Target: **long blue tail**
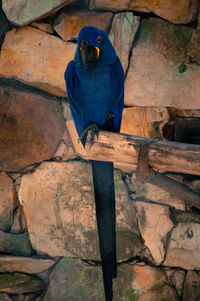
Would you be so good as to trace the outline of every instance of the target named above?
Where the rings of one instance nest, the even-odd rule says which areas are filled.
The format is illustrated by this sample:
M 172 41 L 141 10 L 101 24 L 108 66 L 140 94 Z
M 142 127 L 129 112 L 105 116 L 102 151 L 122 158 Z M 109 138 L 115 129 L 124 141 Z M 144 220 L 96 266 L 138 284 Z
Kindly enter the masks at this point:
M 100 254 L 101 254 L 102 267 L 104 286 L 106 301 L 111 301 L 113 297 L 112 282 L 113 278 L 117 277 L 116 250 L 116 233 L 115 210 L 115 196 L 114 189 L 113 166 L 113 162 L 107 162 L 104 164 L 98 161 L 92 161 L 93 180 L 94 184 L 95 198 L 97 225 L 99 237 Z

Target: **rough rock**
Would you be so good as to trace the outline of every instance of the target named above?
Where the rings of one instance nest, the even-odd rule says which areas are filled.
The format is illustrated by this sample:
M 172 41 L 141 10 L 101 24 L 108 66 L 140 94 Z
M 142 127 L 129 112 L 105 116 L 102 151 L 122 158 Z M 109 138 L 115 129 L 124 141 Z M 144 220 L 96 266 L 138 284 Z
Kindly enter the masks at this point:
M 0 230 L 0 252 L 5 253 L 14 254 L 17 256 L 30 256 L 30 255 L 32 252 L 31 243 L 30 245 L 29 237 L 27 233 L 19 234 L 13 234 L 4 232 Z
M 98 241 L 97 237 L 95 209 L 93 193 L 93 186 L 91 174 L 91 167 L 89 163 L 72 161 L 74 162 L 44 162 L 32 174 L 23 176 L 19 193 L 19 199 L 24 207 L 31 243 L 38 252 L 46 253 L 52 256 L 77 256 L 88 259 L 99 259 Z M 136 225 L 135 211 L 131 203 L 128 198 L 126 187 L 122 181 L 120 172 L 116 171 L 115 176 L 116 203 L 117 227 L 117 252 L 118 260 L 124 260 L 134 256 L 141 249 L 142 245 Z
M 72 116 L 69 104 L 69 102 L 65 100 L 66 101 L 62 101 L 61 104 L 62 104 L 63 116 L 66 121 L 71 120 L 72 120 Z
M 199 223 L 200 219 L 200 214 L 199 214 L 196 212 L 182 212 L 178 213 L 175 217 L 176 224 L 177 223 L 181 222 L 182 223 L 186 222 Z
M 171 279 L 172 283 L 176 289 L 177 292 L 180 297 L 182 297 L 183 293 L 183 290 L 185 278 L 185 271 L 181 270 L 176 270 L 173 274 Z
M 7 272 L 11 273 L 14 272 L 18 272 L 22 273 L 33 274 L 40 273 L 52 266 L 55 262 L 54 260 L 50 259 L 38 259 L 29 257 L 25 257 L 19 256 L 21 257 L 13 256 L 0 256 L 0 273 Z
M 101 268 L 85 264 L 78 259 L 68 258 L 63 258 L 52 272 L 50 276 L 50 284 L 44 297 L 43 301 L 75 301 L 79 300 L 98 301 L 105 301 L 101 272 Z M 118 267 L 118 277 L 114 280 L 113 287 L 114 294 L 113 301 L 124 300 L 131 300 L 129 301 L 137 300 L 144 301 L 167 300 L 178 300 L 175 291 L 168 285 L 164 272 L 157 268 L 145 266 L 123 264 Z
M 67 64 L 73 59 L 76 47 L 76 45 L 68 42 L 64 42 L 59 38 L 34 28 L 28 26 L 18 29 L 15 28 L 8 32 L 6 34 L 2 48 L 0 62 L 0 75 L 7 77 L 14 77 L 21 81 L 39 88 L 56 95 L 61 96 L 66 96 L 66 91 L 64 79 L 64 74 Z
M 104 294 L 103 284 L 102 282 L 101 267 L 95 267 L 84 264 L 81 260 L 73 258 L 66 258 L 62 258 L 50 275 L 50 283 L 46 293 L 44 297 L 43 301 L 68 301 L 66 300 L 75 301 L 81 300 L 96 301 L 105 301 Z
M 40 21 L 39 22 L 35 22 L 31 23 L 31 26 L 38 29 L 48 33 L 53 34 L 54 30 L 53 32 L 53 28 L 51 24 Z
M 8 273 L 2 273 L 4 274 L 0 274 L 0 292 L 12 294 L 20 294 L 24 293 L 35 292 L 43 290 L 45 286 L 42 280 L 33 276 L 19 273 L 12 273 L 14 274 Z
M 64 126 L 64 121 L 62 115 L 62 108 L 55 98 L 30 88 L 26 88 L 12 80 L 4 80 L 3 77 L 0 81 L 0 124 L 1 128 L 0 135 L 0 147 L 1 151 L 0 156 L 0 169 L 11 171 L 19 169 L 25 166 L 51 158 L 61 137 L 62 137 Z
M 198 273 L 194 271 L 188 271 L 186 277 L 184 285 L 183 294 L 183 301 L 188 301 L 188 300 L 192 301 L 196 301 L 199 300 L 200 296 L 200 277 L 199 273 Z
M 21 228 L 21 223 L 20 218 L 21 220 L 20 215 L 21 215 L 20 212 L 20 207 L 17 207 L 17 208 L 14 213 L 13 217 L 13 221 L 12 226 L 10 230 L 11 233 L 16 233 L 14 234 L 21 233 L 23 232 Z
M 132 179 L 131 177 L 132 181 L 131 189 L 134 193 L 134 199 L 139 200 L 137 199 L 144 201 L 144 200 L 149 201 L 149 200 L 157 203 L 164 204 L 171 206 L 179 210 L 185 210 L 185 201 L 180 198 L 173 195 L 169 192 L 153 185 L 149 183 L 143 183 L 140 181 L 136 180 L 135 172 L 134 174 L 133 172 Z
M 124 13 L 115 14 L 113 20 L 111 29 L 109 33 L 109 38 L 111 41 L 115 49 L 124 69 L 125 74 L 126 74 L 128 67 L 129 61 L 129 57 L 131 53 L 132 48 L 134 39 L 140 24 L 140 17 L 136 16 L 131 12 L 122 12 Z
M 147 301 L 164 300 L 174 300 L 172 301 L 179 300 L 179 299 L 176 294 L 175 290 L 171 287 L 167 281 L 165 274 L 162 270 L 153 267 L 147 266 L 134 265 L 132 268 L 132 274 L 133 272 L 132 281 L 132 291 L 129 292 L 130 299 L 127 300 Z M 132 300 L 131 298 L 132 295 Z
M 200 260 L 199 256 L 200 240 L 200 224 L 196 223 L 191 223 L 179 223 L 173 230 L 170 237 L 166 253 L 166 258 L 163 264 L 167 266 L 175 267 L 177 266 L 186 269 L 200 269 Z
M 118 0 L 90 0 L 90 8 L 95 9 L 100 9 L 116 11 L 121 11 L 130 10 L 144 12 L 152 12 L 164 19 L 165 19 L 173 23 L 183 24 L 196 20 L 197 16 L 198 8 L 198 0 L 191 0 L 193 1 L 187 0 L 160 1 L 144 0 L 137 0 L 133 1 L 129 0 L 122 0 L 124 1 Z
M 32 22 L 35 20 L 41 19 L 46 17 L 49 15 L 54 13 L 62 7 L 74 1 L 75 0 L 53 0 L 49 2 L 50 1 L 34 0 L 21 0 L 17 1 L 7 0 L 2 0 L 2 7 L 9 21 L 15 25 L 19 26 L 23 26 L 28 24 Z
M 200 32 L 195 29 L 183 26 L 176 26 L 160 19 L 151 18 L 142 20 L 138 37 L 134 44 L 133 50 L 125 86 L 125 104 L 129 106 L 154 106 L 177 107 L 185 109 L 199 109 L 200 77 L 199 78 L 200 68 L 200 55 L 199 51 L 200 43 Z
M 150 138 L 161 138 L 163 137 L 162 130 L 163 126 L 168 122 L 169 118 L 168 110 L 166 108 L 162 107 L 130 107 L 128 108 L 124 108 L 122 117 L 122 121 L 121 128 L 120 132 L 123 133 Z
M 54 159 L 58 161 L 62 159 L 64 161 L 68 161 L 68 160 L 77 158 L 78 156 L 75 151 L 71 140 L 67 131 L 68 130 L 65 130 L 59 145 L 54 155 L 53 156 Z
M 186 186 L 187 185 L 194 190 L 199 191 L 200 193 L 200 179 L 195 179 L 197 180 L 191 181 L 186 182 Z
M 97 12 L 77 11 L 73 12 L 69 11 L 62 11 L 55 20 L 54 27 L 54 29 L 63 40 L 67 41 L 72 40 L 76 40 L 78 36 L 79 32 L 82 27 L 87 25 L 94 26 L 95 26 L 107 32 L 110 27 L 112 19 L 112 15 L 114 15 L 110 12 L 98 13 Z
M 12 300 L 8 295 L 4 293 L 0 293 L 0 300 L 3 301 L 12 301 Z
M 12 223 L 13 216 L 13 212 L 16 207 L 16 195 L 14 189 L 13 183 L 12 181 L 5 172 L 1 172 L 0 175 L 0 229 L 5 231 L 9 229 Z
M 164 242 L 166 238 L 167 234 L 174 226 L 172 222 L 169 217 L 169 207 L 145 202 L 138 202 L 137 200 L 136 205 L 137 211 L 137 215 L 140 231 L 145 242 L 145 244 L 149 249 L 156 263 L 156 264 L 160 264 L 163 260 L 165 255 Z
M 22 233 L 26 231 L 27 229 L 27 227 L 25 215 L 23 209 L 23 207 L 19 205 L 16 209 L 14 213 L 12 226 L 11 227 L 10 232 L 13 233 Z

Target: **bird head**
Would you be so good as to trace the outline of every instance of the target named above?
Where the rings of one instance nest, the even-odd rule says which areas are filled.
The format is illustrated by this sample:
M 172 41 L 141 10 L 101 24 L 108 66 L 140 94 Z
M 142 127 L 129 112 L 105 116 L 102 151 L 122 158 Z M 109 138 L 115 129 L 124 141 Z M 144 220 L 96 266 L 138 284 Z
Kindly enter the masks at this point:
M 82 64 L 86 70 L 90 65 L 90 67 L 100 65 L 112 64 L 116 58 L 116 53 L 110 41 L 106 32 L 92 26 L 84 26 L 79 33 L 78 40 L 78 44 L 75 56 L 75 60 L 78 64 Z

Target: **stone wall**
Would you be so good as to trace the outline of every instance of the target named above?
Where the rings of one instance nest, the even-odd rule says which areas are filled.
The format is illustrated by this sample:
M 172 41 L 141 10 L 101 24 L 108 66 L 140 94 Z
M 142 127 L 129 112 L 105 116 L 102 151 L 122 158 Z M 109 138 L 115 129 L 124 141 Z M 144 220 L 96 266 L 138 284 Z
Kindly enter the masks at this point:
M 162 1 L 141 0 L 131 1 L 96 0 L 70 1 L 55 0 L 49 1 L 20 1 L 2 0 L 0 12 L 0 204 L 0 300 L 33 301 L 72 301 L 82 300 L 99 301 L 104 300 L 96 226 L 91 169 L 86 153 L 79 143 L 70 112 L 64 82 L 64 71 L 69 61 L 73 59 L 79 29 L 85 25 L 94 25 L 107 31 L 124 67 L 126 77 L 125 90 L 125 105 L 122 122 L 121 132 L 146 137 L 193 143 L 200 143 L 200 57 L 199 53 L 200 35 L 198 20 L 198 0 Z M 197 300 L 200 296 L 200 214 L 196 209 L 189 206 L 187 202 L 149 184 L 143 184 L 135 179 L 135 175 L 125 170 L 115 169 L 116 208 L 117 220 L 117 259 L 119 263 L 119 276 L 114 282 L 114 300 L 123 301 Z M 200 192 L 200 178 L 195 176 L 168 174 L 172 177 Z

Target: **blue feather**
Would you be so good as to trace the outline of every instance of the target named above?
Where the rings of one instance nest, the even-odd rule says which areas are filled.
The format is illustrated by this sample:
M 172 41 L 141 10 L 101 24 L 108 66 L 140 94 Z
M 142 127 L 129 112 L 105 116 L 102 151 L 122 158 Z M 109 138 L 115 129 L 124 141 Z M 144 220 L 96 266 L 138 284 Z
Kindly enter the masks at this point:
M 93 123 L 97 124 L 101 129 L 110 131 L 119 132 L 121 123 L 124 100 L 124 74 L 122 66 L 110 41 L 106 32 L 91 26 L 87 26 L 82 28 L 79 34 L 77 48 L 74 60 L 68 64 L 65 74 L 66 87 L 71 111 L 74 122 L 79 136 L 87 126 Z M 112 300 L 113 293 L 112 290 L 112 279 L 117 276 L 116 249 L 115 211 L 115 199 L 113 169 L 113 163 L 109 162 L 92 161 L 93 180 L 94 184 L 96 212 L 97 220 L 102 267 L 106 301 Z M 87 67 L 83 66 L 80 52 L 81 42 L 84 38 L 91 46 L 100 48 L 100 52 L 98 60 L 95 64 Z M 111 112 L 114 118 L 107 119 Z M 82 141 L 83 145 L 85 144 L 85 137 Z

